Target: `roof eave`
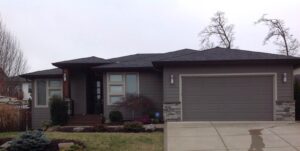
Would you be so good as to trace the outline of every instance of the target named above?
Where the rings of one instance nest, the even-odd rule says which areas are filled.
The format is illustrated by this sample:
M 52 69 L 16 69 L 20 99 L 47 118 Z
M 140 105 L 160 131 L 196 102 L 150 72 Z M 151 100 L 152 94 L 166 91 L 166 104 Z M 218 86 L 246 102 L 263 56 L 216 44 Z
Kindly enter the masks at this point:
M 156 70 L 154 69 L 156 68 L 152 67 L 148 66 L 150 67 L 97 67 L 91 68 L 95 71 L 123 71 L 138 70 Z
M 90 67 L 102 65 L 106 64 L 110 64 L 112 62 L 109 62 L 105 63 L 53 63 L 51 64 L 59 68 L 68 68 L 72 67 L 70 68 L 79 67 Z
M 62 76 L 62 74 L 52 75 L 33 75 L 23 74 L 25 75 L 21 75 L 19 76 L 26 79 L 30 79 L 43 78 L 61 78 Z
M 155 61 L 153 62 L 153 66 L 157 67 L 161 67 L 167 65 L 197 65 L 214 64 L 238 64 L 242 63 L 249 64 L 289 64 L 297 66 L 298 65 L 299 67 L 300 63 L 300 59 L 258 59 L 254 60 L 220 60 L 202 61 Z

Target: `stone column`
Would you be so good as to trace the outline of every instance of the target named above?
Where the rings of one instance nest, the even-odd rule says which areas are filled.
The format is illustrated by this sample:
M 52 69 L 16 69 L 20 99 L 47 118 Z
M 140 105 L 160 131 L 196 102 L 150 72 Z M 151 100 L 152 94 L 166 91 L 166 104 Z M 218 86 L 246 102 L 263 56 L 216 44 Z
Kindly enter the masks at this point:
M 167 102 L 163 104 L 163 108 L 164 120 L 167 121 L 181 121 L 181 103 L 179 102 Z
M 275 120 L 277 121 L 294 121 L 295 119 L 295 101 L 293 100 L 287 101 L 281 100 L 277 100 L 275 106 L 275 111 L 274 109 L 275 113 L 274 112 Z

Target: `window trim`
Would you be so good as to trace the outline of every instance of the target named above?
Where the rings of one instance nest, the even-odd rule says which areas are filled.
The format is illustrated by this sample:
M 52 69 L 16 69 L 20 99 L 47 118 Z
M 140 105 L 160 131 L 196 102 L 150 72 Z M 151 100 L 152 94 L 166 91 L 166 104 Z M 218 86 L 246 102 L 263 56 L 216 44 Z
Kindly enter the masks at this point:
M 49 99 L 50 99 L 49 95 L 49 91 L 52 90 L 61 90 L 62 93 L 63 89 L 63 84 L 62 82 L 64 82 L 60 79 L 35 79 L 34 82 L 34 104 L 35 108 L 48 108 L 49 106 Z M 39 105 L 37 99 L 37 81 L 39 80 L 45 80 L 46 82 L 46 104 L 44 105 Z M 53 80 L 60 81 L 61 83 L 61 86 L 59 87 L 50 87 L 50 82 L 48 81 L 50 81 Z M 61 92 L 61 96 L 62 98 L 62 94 Z
M 126 92 L 126 75 L 133 74 L 135 74 L 137 77 L 137 95 L 139 95 L 140 91 L 140 80 L 139 76 L 140 78 L 139 72 L 107 72 L 106 75 L 106 102 L 108 106 L 115 106 L 117 105 L 110 102 L 110 96 L 121 96 L 125 97 L 127 95 Z M 110 91 L 110 85 L 122 85 L 123 87 L 123 94 L 111 94 Z M 111 82 L 110 79 L 110 75 L 122 75 L 122 81 L 120 82 L 114 82 L 116 81 Z

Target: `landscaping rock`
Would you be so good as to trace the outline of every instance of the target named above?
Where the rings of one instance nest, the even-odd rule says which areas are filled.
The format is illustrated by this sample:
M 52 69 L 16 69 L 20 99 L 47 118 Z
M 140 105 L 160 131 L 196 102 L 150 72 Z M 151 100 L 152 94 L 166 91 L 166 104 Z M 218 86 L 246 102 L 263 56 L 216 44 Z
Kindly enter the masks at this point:
M 57 131 L 60 127 L 61 126 L 52 126 L 54 127 L 50 127 L 46 130 L 49 132 L 53 132 Z
M 155 131 L 155 126 L 152 124 L 147 124 L 149 125 L 144 125 L 145 130 L 148 131 Z
M 67 150 L 68 149 L 73 145 L 75 144 L 73 142 L 69 142 L 67 143 L 59 143 L 58 145 L 59 151 Z
M 10 147 L 10 142 L 12 141 L 7 141 L 7 142 L 1 145 L 0 148 L 8 149 L 6 148 Z
M 74 127 L 73 130 L 75 132 L 82 132 L 86 129 L 83 127 Z

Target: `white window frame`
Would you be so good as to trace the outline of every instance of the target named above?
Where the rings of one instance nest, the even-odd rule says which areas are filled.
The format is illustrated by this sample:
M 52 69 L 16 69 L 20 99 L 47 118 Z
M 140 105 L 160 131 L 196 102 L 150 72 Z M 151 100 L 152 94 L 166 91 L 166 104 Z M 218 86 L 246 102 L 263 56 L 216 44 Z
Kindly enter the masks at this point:
M 139 73 L 137 72 L 108 72 L 110 73 L 106 73 L 106 88 L 107 96 L 106 94 L 107 101 L 107 105 L 111 106 L 115 106 L 116 104 L 111 103 L 110 98 L 110 96 L 119 96 L 126 97 L 126 75 L 130 75 L 133 74 L 137 76 L 137 95 L 139 95 Z M 110 86 L 112 85 L 122 85 L 123 87 L 123 92 L 118 94 L 111 94 L 110 90 Z M 110 80 L 110 75 L 122 75 L 122 80 L 121 82 L 111 81 Z
M 49 102 L 50 98 L 49 93 L 50 90 L 60 90 L 61 92 L 61 97 L 62 97 L 63 81 L 60 79 L 36 79 L 34 82 L 34 100 L 35 108 L 48 108 L 49 106 Z M 46 82 L 46 104 L 44 105 L 40 105 L 38 104 L 37 91 L 37 81 L 40 80 L 45 80 Z M 50 87 L 50 81 L 59 81 L 61 82 L 61 86 L 59 87 Z

